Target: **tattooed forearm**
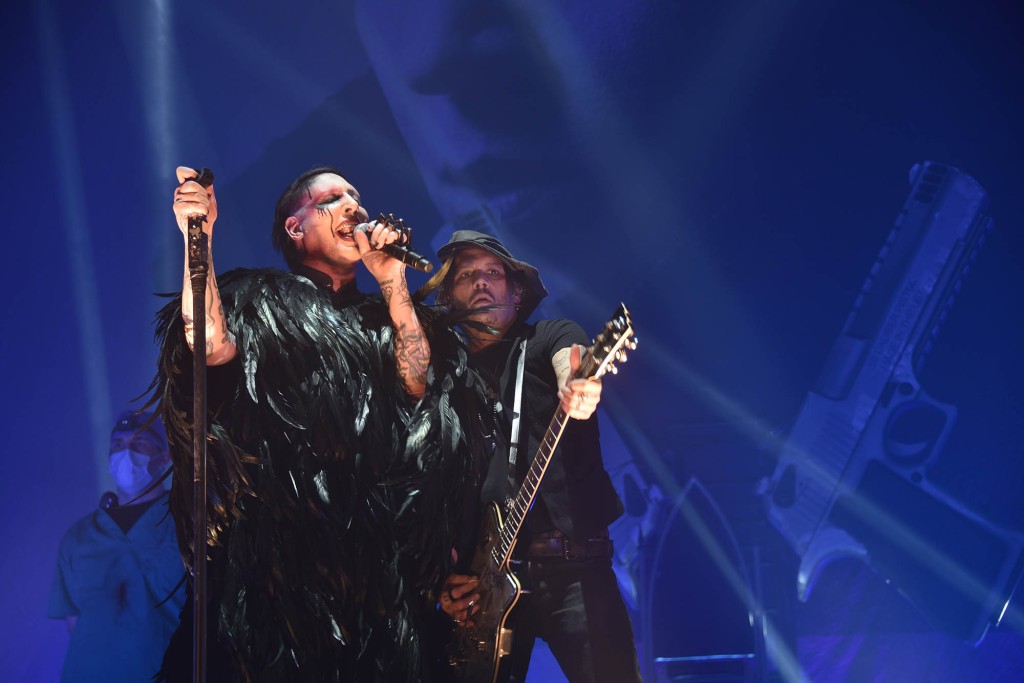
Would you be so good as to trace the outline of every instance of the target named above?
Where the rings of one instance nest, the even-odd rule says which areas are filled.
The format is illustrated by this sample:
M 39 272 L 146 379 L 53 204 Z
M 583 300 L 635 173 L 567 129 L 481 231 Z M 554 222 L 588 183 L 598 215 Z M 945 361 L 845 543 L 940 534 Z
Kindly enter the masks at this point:
M 411 326 L 401 322 L 396 329 L 395 353 L 397 372 L 407 391 L 414 396 L 421 396 L 425 389 L 427 372 L 430 358 L 428 342 L 418 324 Z
M 385 303 L 390 304 L 393 293 L 393 285 L 394 281 L 391 279 L 389 279 L 384 281 L 380 282 L 381 291 Z
M 207 365 L 219 365 L 227 362 L 236 356 L 237 350 L 235 339 L 228 327 L 226 313 L 213 271 L 211 262 L 209 276 L 203 302 L 205 310 L 205 345 Z M 190 349 L 194 349 L 195 343 L 196 320 L 194 311 L 191 284 L 186 262 L 186 266 L 181 303 L 181 311 L 186 341 Z
M 405 273 L 403 269 L 399 276 L 400 280 L 398 290 L 398 304 L 412 304 L 411 295 L 409 291 Z
M 218 308 L 220 319 L 220 325 L 222 336 L 222 343 L 227 344 L 232 343 L 232 339 L 227 327 L 225 311 L 222 303 L 219 303 Z
M 430 349 L 422 327 L 413 306 L 404 272 L 401 272 L 396 279 L 388 279 L 380 282 L 382 297 L 387 304 L 396 333 L 394 344 L 397 375 L 410 395 L 416 397 L 422 396 L 426 388 L 426 379 L 430 356 Z
M 399 274 L 398 283 L 393 279 L 389 279 L 379 282 L 384 302 L 390 305 L 396 293 L 398 298 L 394 298 L 394 303 L 400 306 L 407 304 L 411 305 L 412 301 L 404 271 Z
M 561 350 L 554 355 L 552 359 L 553 366 L 556 374 L 560 374 L 569 366 L 570 356 L 570 349 L 566 348 Z
M 557 351 L 552 358 L 552 364 L 559 387 L 565 385 L 571 378 L 571 366 L 570 362 L 571 346 Z

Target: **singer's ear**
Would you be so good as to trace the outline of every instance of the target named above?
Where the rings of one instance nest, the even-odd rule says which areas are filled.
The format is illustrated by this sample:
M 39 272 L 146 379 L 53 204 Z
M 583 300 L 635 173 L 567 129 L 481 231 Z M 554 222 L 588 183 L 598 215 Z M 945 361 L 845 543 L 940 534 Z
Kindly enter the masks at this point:
M 290 239 L 298 241 L 302 239 L 303 235 L 303 230 L 300 221 L 294 216 L 289 216 L 285 221 L 284 225 L 286 233 L 287 233 Z

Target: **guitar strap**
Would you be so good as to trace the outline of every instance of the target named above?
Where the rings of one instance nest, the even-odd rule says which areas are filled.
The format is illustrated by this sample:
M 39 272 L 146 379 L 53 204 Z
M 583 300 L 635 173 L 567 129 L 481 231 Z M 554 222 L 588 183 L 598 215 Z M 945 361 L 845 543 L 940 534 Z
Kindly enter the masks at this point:
M 523 381 L 527 341 L 524 337 L 519 348 L 519 356 L 517 368 L 511 432 L 508 460 L 508 484 L 506 492 L 505 507 L 507 511 L 513 494 L 516 489 L 516 463 L 519 444 L 518 440 L 520 427 Z

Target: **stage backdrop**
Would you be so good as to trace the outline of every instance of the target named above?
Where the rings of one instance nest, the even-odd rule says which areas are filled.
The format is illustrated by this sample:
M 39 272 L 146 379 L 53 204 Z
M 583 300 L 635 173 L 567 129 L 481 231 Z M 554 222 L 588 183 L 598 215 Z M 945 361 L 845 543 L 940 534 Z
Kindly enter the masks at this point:
M 164 293 L 181 289 L 182 245 L 170 211 L 176 165 L 210 166 L 216 173 L 220 212 L 214 243 L 217 269 L 282 263 L 268 245 L 273 204 L 282 186 L 314 165 L 337 165 L 357 185 L 370 212 L 394 212 L 413 225 L 416 244 L 428 253 L 461 226 L 491 231 L 541 271 L 551 293 L 538 315 L 569 316 L 595 332 L 620 300 L 630 306 L 642 344 L 620 375 L 607 381 L 603 409 L 610 467 L 631 511 L 617 528 L 618 561 L 649 677 L 660 675 L 649 631 L 694 633 L 735 623 L 734 613 L 717 620 L 714 608 L 649 611 L 658 577 L 678 570 L 683 581 L 721 581 L 734 608 L 769 616 L 771 658 L 757 658 L 763 680 L 910 681 L 1015 680 L 1023 675 L 1021 634 L 1006 624 L 975 648 L 935 627 L 911 601 L 863 563 L 845 561 L 827 568 L 807 603 L 796 600 L 796 554 L 769 520 L 759 486 L 774 473 L 777 457 L 910 191 L 910 169 L 922 161 L 942 162 L 972 177 L 988 195 L 993 226 L 917 375 L 922 389 L 958 411 L 956 424 L 922 475 L 926 484 L 1013 539 L 1024 533 L 1024 366 L 1019 339 L 1024 326 L 1024 262 L 1022 11 L 1017 2 L 690 1 L 444 2 L 174 3 L 163 0 L 34 1 L 0 8 L 4 157 L 0 177 L 6 211 L 2 357 L 4 442 L 0 581 L 7 626 L 0 635 L 0 668 L 6 681 L 56 680 L 67 641 L 64 625 L 44 618 L 58 543 L 66 528 L 113 486 L 105 470 L 111 420 L 150 384 L 155 358 L 151 321 Z M 701 506 L 731 560 L 724 567 L 674 511 L 693 480 L 707 493 Z M 663 539 L 674 551 L 657 554 L 651 539 Z

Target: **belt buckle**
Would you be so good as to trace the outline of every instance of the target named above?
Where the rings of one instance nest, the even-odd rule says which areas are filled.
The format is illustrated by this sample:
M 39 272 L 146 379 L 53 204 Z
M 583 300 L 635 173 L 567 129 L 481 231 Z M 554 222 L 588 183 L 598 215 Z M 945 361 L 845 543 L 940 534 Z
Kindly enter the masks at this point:
M 562 538 L 563 548 L 563 557 L 567 560 L 577 560 L 582 556 L 577 552 L 571 549 L 571 541 L 567 538 Z

